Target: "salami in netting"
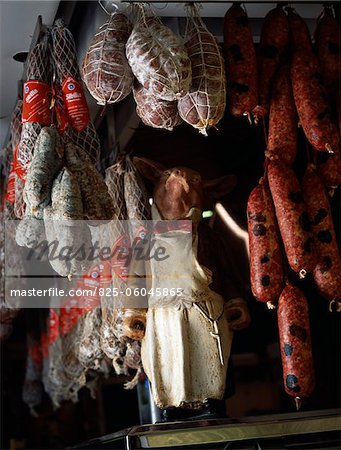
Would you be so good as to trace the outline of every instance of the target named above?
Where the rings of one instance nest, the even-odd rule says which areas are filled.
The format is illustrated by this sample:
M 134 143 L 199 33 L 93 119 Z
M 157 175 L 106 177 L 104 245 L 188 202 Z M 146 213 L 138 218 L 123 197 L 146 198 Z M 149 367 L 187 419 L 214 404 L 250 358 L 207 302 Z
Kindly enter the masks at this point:
M 172 101 L 186 94 L 189 90 L 191 82 L 191 64 L 182 40 L 167 27 L 163 25 L 159 19 L 155 17 L 146 17 L 143 11 L 140 18 L 135 25 L 126 45 L 126 50 L 127 58 L 134 74 L 141 85 L 158 97 L 164 100 Z
M 208 30 L 198 15 L 189 18 L 188 29 L 186 39 L 186 46 L 192 66 L 192 84 L 189 93 L 179 100 L 178 107 L 181 118 L 205 135 L 207 134 L 207 129 L 217 124 L 223 116 L 226 104 L 226 81 L 225 76 L 224 61 L 217 43 L 214 37 Z
M 125 54 L 125 45 L 127 41 L 131 30 L 128 18 L 122 14 L 113 14 L 98 30 L 92 40 L 83 62 L 82 67 L 82 77 L 91 95 L 97 100 L 98 104 L 103 105 L 107 103 L 114 103 L 122 100 L 132 91 L 134 77 Z

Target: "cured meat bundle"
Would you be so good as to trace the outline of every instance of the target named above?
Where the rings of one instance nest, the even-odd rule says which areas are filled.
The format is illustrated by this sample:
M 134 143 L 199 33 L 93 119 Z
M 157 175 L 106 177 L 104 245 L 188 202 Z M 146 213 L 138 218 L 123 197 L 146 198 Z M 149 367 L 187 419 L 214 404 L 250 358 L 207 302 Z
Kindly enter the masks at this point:
M 11 176 L 13 176 L 15 180 L 15 193 L 17 194 L 14 199 L 14 213 L 15 217 L 21 219 L 25 212 L 25 205 L 23 197 L 24 180 L 26 169 L 18 161 L 18 150 L 21 139 L 22 127 L 22 114 L 23 104 L 22 100 L 18 99 L 16 106 L 12 114 L 10 127 L 11 139 L 11 150 L 6 153 L 7 160 L 6 165 L 9 169 L 12 163 L 13 163 Z M 31 124 L 33 129 L 33 124 Z
M 315 149 L 319 151 L 326 151 L 332 153 L 337 151 L 339 144 L 339 134 L 336 126 L 333 122 L 330 109 L 322 82 L 319 64 L 316 56 L 311 53 L 296 52 L 293 56 L 291 66 L 291 75 L 294 98 L 301 125 L 308 140 Z
M 176 101 L 169 101 L 163 100 L 157 97 L 151 92 L 144 88 L 143 86 L 139 85 L 133 89 L 133 93 L 136 104 L 136 113 L 146 125 L 156 128 L 160 128 L 172 131 L 175 126 L 179 125 L 182 121 L 178 111 L 178 105 Z
M 307 169 L 303 179 L 302 186 L 305 201 L 307 205 L 315 241 L 315 245 L 317 257 L 317 264 L 313 272 L 315 283 L 322 296 L 329 300 L 337 300 L 341 301 L 341 264 L 334 227 L 327 194 L 320 178 L 316 173 L 314 168 L 311 164 Z
M 256 117 L 260 116 L 263 117 L 268 115 L 269 111 L 269 105 L 271 90 L 275 76 L 280 64 L 283 60 L 289 45 L 290 36 L 288 19 L 282 8 L 279 5 L 270 11 L 265 18 L 261 33 L 260 44 L 260 53 L 258 59 L 258 64 L 259 68 L 258 73 L 259 105 L 255 108 L 254 113 Z
M 340 119 L 341 115 L 341 98 L 340 75 L 341 70 L 340 47 L 340 30 L 337 22 L 329 8 L 325 8 L 323 17 L 319 21 L 315 33 L 315 39 L 318 58 L 320 63 L 321 73 L 325 88 L 329 96 L 330 103 L 333 108 L 332 112 L 334 117 L 339 119 L 339 134 L 341 131 Z M 341 185 L 341 164 L 340 147 L 332 157 L 318 167 L 318 171 L 326 185 L 335 187 Z
M 250 248 L 250 263 L 251 285 L 253 294 L 258 301 L 274 303 L 280 294 L 283 284 L 283 273 L 281 247 L 281 242 L 274 209 L 270 192 L 263 178 L 257 187 L 254 188 L 249 197 L 248 201 L 247 210 L 248 228 Z
M 149 200 L 147 192 L 142 179 L 129 156 L 126 156 L 126 167 L 124 175 L 124 195 L 127 212 L 127 218 L 130 220 L 135 220 L 139 221 L 148 220 L 151 218 L 151 214 Z
M 317 158 L 317 168 L 318 172 L 322 179 L 324 183 L 327 187 L 335 188 L 341 185 L 341 162 L 340 147 L 334 154 L 318 153 Z
M 127 60 L 125 53 L 125 45 L 131 31 L 130 25 L 127 17 L 123 14 L 112 14 L 109 19 L 99 28 L 91 42 L 82 64 L 82 77 L 90 93 L 97 101 L 99 105 L 104 105 L 107 103 L 114 103 L 122 100 L 132 91 L 134 77 Z
M 98 161 L 100 157 L 100 143 L 95 129 L 90 119 L 88 108 L 81 82 L 81 78 L 77 60 L 77 56 L 75 44 L 72 34 L 65 25 L 62 19 L 58 19 L 52 29 L 52 36 L 53 56 L 59 83 L 66 111 L 69 127 L 66 128 L 64 136 L 66 142 L 70 141 L 85 150 L 94 162 Z
M 289 26 L 290 27 L 291 43 L 292 50 L 295 52 L 308 53 L 312 53 L 312 45 L 310 33 L 307 25 L 305 21 L 291 8 L 287 7 Z
M 297 130 L 298 122 L 296 109 L 292 90 L 290 72 L 289 66 L 285 65 L 280 68 L 277 74 L 272 91 L 271 98 L 269 124 L 269 132 L 267 148 L 267 157 L 278 159 L 287 164 L 291 165 L 295 161 L 297 149 Z
M 41 130 L 42 126 L 46 125 L 50 125 L 49 106 L 46 96 L 47 96 L 51 81 L 51 63 L 49 58 L 48 37 L 46 34 L 45 37 L 29 52 L 26 63 L 26 81 L 24 89 L 23 124 L 17 159 L 20 164 L 24 167 L 28 165 L 32 157 L 36 140 Z M 32 112 L 28 112 L 26 117 L 25 111 L 29 105 L 36 102 L 36 93 L 37 87 L 41 96 L 41 102 L 44 103 L 43 108 L 43 114 L 31 114 Z
M 200 133 L 206 135 L 209 128 L 217 124 L 223 116 L 226 105 L 226 85 L 224 63 L 219 47 L 214 37 L 207 29 L 200 17 L 197 14 L 189 19 L 188 29 L 186 37 L 186 46 L 192 67 L 192 84 L 189 93 L 183 97 L 179 99 L 178 106 L 180 116 L 183 120 L 199 130 Z
M 283 369 L 283 380 L 286 393 L 295 399 L 297 409 L 299 409 L 301 403 L 301 399 L 307 398 L 312 392 L 315 386 L 314 367 L 311 344 L 308 305 L 307 301 L 303 293 L 296 287 L 288 283 L 280 295 L 278 306 L 278 322 L 281 357 Z
M 316 264 L 313 241 L 311 234 L 311 227 L 306 207 L 297 177 L 292 169 L 279 161 L 270 161 L 268 168 L 268 178 L 271 194 L 274 202 L 278 224 L 288 260 L 289 265 L 295 272 L 299 272 L 303 278 L 307 272 L 312 272 Z
M 325 8 L 323 17 L 319 21 L 315 33 L 315 39 L 318 58 L 320 63 L 322 76 L 325 87 L 330 96 L 331 101 L 335 100 L 339 101 L 338 93 L 340 78 L 341 63 L 340 56 L 340 30 L 337 22 L 329 8 Z M 332 98 L 333 94 L 336 97 Z
M 184 45 L 181 39 L 177 36 L 156 17 L 148 17 L 148 19 L 142 11 L 141 17 L 136 23 L 126 45 L 126 55 L 133 72 L 139 83 L 157 97 L 164 100 L 173 101 L 184 95 L 189 91 L 191 83 L 191 64 Z
M 257 67 L 256 56 L 251 29 L 250 29 L 247 15 L 240 5 L 234 3 L 225 15 L 224 24 L 224 40 L 227 65 L 227 75 L 228 95 L 231 113 L 235 116 L 249 115 L 256 106 L 258 101 L 257 84 Z

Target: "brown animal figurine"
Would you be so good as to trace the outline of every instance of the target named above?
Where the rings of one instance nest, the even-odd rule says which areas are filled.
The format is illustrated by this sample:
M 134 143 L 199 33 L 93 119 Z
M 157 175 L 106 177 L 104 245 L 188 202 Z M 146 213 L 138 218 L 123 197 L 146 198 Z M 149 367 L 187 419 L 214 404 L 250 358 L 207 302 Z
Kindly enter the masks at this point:
M 190 289 L 184 291 L 181 297 L 149 299 L 141 351 L 143 368 L 150 381 L 154 400 L 158 407 L 164 409 L 175 407 L 198 409 L 203 407 L 207 399 L 220 400 L 225 396 L 226 374 L 234 330 L 244 329 L 249 324 L 250 319 L 246 304 L 234 286 L 229 274 L 219 238 L 211 229 L 200 222 L 205 195 L 215 198 L 221 197 L 230 191 L 234 183 L 234 177 L 228 176 L 204 182 L 199 173 L 188 168 L 180 167 L 166 169 L 156 162 L 143 158 L 134 158 L 133 162 L 142 175 L 154 183 L 152 219 L 157 221 L 191 219 L 193 223 L 191 247 L 186 246 L 181 240 L 184 233 L 179 238 L 176 253 L 179 266 L 186 260 L 192 261 L 192 277 Z M 150 264 L 146 270 L 151 276 L 145 280 L 148 287 L 166 287 L 162 275 L 171 269 L 167 260 L 160 262 L 151 260 L 142 264 Z M 126 327 L 126 333 L 136 336 L 134 316 L 130 316 L 132 328 Z M 138 310 L 138 322 L 141 328 L 141 310 Z M 166 239 L 159 235 L 159 243 L 165 244 Z

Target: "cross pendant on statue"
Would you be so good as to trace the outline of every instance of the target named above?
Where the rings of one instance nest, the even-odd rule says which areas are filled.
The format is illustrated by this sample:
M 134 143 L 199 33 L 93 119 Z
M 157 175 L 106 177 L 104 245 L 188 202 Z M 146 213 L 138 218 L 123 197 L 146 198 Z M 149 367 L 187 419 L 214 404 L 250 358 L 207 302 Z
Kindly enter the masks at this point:
M 214 321 L 213 322 L 213 331 L 210 332 L 210 334 L 215 340 L 216 338 L 218 348 L 219 356 L 221 364 L 222 365 L 224 365 L 224 359 L 222 346 L 222 342 L 218 327 L 218 324 L 216 320 Z

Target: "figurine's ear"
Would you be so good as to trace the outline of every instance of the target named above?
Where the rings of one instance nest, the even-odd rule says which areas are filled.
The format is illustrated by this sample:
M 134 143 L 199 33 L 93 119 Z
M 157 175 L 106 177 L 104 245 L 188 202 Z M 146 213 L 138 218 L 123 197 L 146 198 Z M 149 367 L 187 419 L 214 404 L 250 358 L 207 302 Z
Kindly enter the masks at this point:
M 133 157 L 133 163 L 134 165 L 141 174 L 146 178 L 154 182 L 155 182 L 160 178 L 162 171 L 163 173 L 166 169 L 163 165 L 155 161 L 145 158 L 137 157 Z
M 228 175 L 214 179 L 208 180 L 204 180 L 203 183 L 204 197 L 218 199 L 223 197 L 231 191 L 236 185 L 237 179 L 235 175 Z

